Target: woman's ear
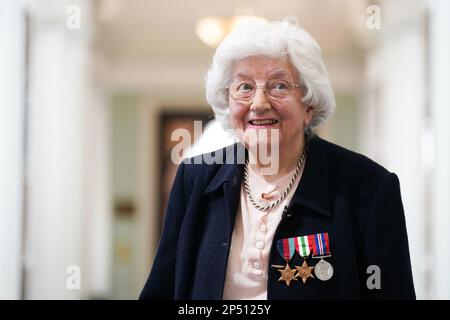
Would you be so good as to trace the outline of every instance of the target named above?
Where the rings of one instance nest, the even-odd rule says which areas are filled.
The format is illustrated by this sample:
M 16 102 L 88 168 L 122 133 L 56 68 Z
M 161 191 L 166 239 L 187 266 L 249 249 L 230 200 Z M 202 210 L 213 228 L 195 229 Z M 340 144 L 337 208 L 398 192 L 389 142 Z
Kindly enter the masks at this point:
M 313 117 L 315 112 L 314 108 L 310 106 L 306 106 L 305 118 L 304 119 L 304 124 L 307 125 L 310 123 Z

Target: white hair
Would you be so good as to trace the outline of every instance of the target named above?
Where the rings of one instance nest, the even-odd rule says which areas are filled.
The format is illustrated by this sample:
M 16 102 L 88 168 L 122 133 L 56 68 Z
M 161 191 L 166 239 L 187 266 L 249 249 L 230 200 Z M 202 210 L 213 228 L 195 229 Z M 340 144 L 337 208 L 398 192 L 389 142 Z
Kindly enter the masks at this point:
M 228 92 L 226 88 L 229 84 L 233 65 L 236 61 L 252 56 L 266 56 L 289 60 L 298 72 L 300 83 L 306 86 L 306 92 L 301 101 L 314 109 L 314 116 L 305 130 L 308 137 L 313 133 L 312 129 L 321 124 L 332 114 L 336 106 L 334 95 L 325 65 L 323 61 L 320 47 L 314 38 L 295 21 L 285 19 L 281 21 L 269 22 L 258 20 L 242 23 L 225 38 L 218 47 L 214 55 L 213 60 L 206 77 L 206 97 L 223 129 L 231 129 L 229 118 L 229 107 Z

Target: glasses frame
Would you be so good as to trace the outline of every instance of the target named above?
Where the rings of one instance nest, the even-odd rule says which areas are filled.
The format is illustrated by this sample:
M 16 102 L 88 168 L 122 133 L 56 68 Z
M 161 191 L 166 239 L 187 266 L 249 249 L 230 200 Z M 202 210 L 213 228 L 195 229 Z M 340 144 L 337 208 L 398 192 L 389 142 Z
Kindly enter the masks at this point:
M 280 81 L 284 82 L 291 88 L 302 88 L 307 91 L 307 86 L 303 84 L 299 84 L 293 83 L 285 80 L 279 79 L 281 80 L 273 80 L 267 81 L 264 85 L 260 86 L 255 85 L 255 90 L 252 96 L 248 99 L 238 99 L 234 97 L 230 91 L 230 85 L 225 87 L 229 92 L 229 94 L 232 98 L 232 99 L 236 101 L 247 102 L 251 102 L 254 98 L 258 89 L 262 89 L 264 93 L 270 97 L 270 99 L 279 100 L 287 98 L 288 97 L 280 98 L 274 97 L 269 94 L 268 95 L 266 91 L 267 87 L 267 84 L 274 81 Z

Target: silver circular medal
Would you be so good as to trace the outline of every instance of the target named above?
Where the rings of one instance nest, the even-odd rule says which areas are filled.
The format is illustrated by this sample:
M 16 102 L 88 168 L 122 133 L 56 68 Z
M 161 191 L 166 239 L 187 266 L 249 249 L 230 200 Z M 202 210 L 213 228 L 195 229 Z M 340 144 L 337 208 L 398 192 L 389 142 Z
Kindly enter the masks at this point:
M 330 279 L 333 275 L 334 271 L 332 265 L 328 262 L 324 260 L 320 260 L 316 265 L 314 269 L 315 274 L 317 278 L 323 281 L 326 281 Z

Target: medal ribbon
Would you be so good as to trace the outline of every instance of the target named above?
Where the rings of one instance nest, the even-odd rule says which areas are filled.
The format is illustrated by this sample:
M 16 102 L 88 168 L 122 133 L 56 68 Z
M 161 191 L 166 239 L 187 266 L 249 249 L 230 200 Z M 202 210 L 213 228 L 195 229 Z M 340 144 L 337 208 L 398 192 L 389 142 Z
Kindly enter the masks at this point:
M 310 252 L 310 247 L 309 243 L 308 236 L 301 236 L 295 238 L 295 246 L 296 250 L 301 257 L 306 258 L 309 256 Z
M 277 249 L 280 255 L 284 258 L 286 262 L 290 261 L 295 251 L 295 243 L 294 238 L 287 238 L 285 239 L 281 239 L 277 240 Z
M 319 233 L 312 235 L 308 235 L 308 239 L 309 245 L 312 248 L 313 252 L 313 257 L 320 257 L 327 256 L 331 255 L 329 245 L 329 240 L 328 233 Z

